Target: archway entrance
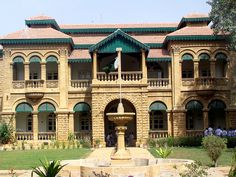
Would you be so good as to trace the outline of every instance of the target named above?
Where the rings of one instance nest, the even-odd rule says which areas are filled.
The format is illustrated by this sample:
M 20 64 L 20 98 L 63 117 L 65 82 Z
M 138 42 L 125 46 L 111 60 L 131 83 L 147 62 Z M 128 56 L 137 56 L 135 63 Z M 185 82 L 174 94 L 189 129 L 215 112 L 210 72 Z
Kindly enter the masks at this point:
M 105 132 L 105 136 L 106 146 L 115 146 L 115 145 L 117 141 L 115 127 L 116 126 L 113 122 L 109 121 L 107 115 L 106 117 L 106 113 L 112 113 L 117 112 L 117 108 L 118 106 L 119 100 L 114 100 L 107 105 L 104 112 L 104 122 L 105 128 L 104 126 Z M 135 108 L 132 103 L 127 100 L 123 99 L 122 98 L 122 102 L 124 106 L 124 112 L 133 112 L 135 113 L 135 117 L 129 122 L 127 124 L 127 129 L 125 135 L 126 146 L 135 146 L 136 139 L 137 135 L 136 127 L 136 112 Z M 107 141 L 108 135 L 109 135 L 110 142 Z M 133 140 L 131 142 L 130 138 L 131 136 Z

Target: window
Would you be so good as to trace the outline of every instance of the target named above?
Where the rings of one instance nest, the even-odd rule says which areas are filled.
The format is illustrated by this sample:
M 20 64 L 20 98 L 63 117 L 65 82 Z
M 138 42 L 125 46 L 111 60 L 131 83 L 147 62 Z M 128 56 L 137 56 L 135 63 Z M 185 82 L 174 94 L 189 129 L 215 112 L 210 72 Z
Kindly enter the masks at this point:
M 151 114 L 150 117 L 150 129 L 153 130 L 162 130 L 166 129 L 166 121 L 164 117 L 164 115 L 162 111 L 153 111 L 149 114 Z
M 182 71 L 182 78 L 193 78 L 193 71 L 189 70 L 191 71 L 184 70 L 186 71 Z
M 90 125 L 89 127 L 90 122 L 89 121 L 89 117 L 87 116 L 89 116 L 87 112 L 83 112 L 85 113 L 81 113 L 79 114 L 80 126 L 80 130 L 83 130 L 81 131 L 85 130 L 84 131 L 89 130 L 90 130 Z
M 47 80 L 58 80 L 58 73 L 47 73 Z
M 56 123 L 55 119 L 54 114 L 50 113 L 48 117 L 48 131 L 54 131 L 52 132 L 56 131 Z
M 193 72 L 194 71 L 193 62 L 192 60 L 184 60 L 182 63 L 182 78 L 193 78 L 194 77 Z
M 32 124 L 32 119 L 31 114 L 27 119 L 27 131 L 31 132 L 32 131 L 32 127 L 33 123 Z
M 38 73 L 30 73 L 30 80 L 38 79 L 39 77 L 38 78 Z

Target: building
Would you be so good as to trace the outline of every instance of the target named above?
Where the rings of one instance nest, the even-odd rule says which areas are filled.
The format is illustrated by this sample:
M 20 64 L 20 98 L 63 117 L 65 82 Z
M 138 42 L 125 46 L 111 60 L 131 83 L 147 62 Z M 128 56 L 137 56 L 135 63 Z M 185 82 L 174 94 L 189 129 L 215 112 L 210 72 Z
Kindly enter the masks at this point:
M 223 128 L 236 127 L 236 73 L 234 69 L 234 63 L 235 53 L 227 49 L 225 35 L 214 35 L 209 26 L 210 20 L 208 16 L 203 14 L 192 14 L 182 18 L 179 23 L 149 24 L 122 24 L 58 25 L 55 19 L 45 16 L 39 16 L 31 18 L 25 21 L 27 28 L 5 36 L 0 39 L 1 49 L 0 74 L 1 122 L 10 123 L 14 128 L 14 133 L 17 140 L 49 140 L 55 138 L 61 141 L 65 140 L 73 133 L 78 138 L 84 138 L 91 137 L 93 141 L 99 139 L 105 146 L 105 138 L 108 133 L 114 133 L 114 125 L 106 118 L 106 113 L 115 112 L 119 101 L 119 87 L 117 70 L 106 74 L 103 69 L 113 62 L 117 55 L 121 54 L 122 86 L 122 99 L 126 112 L 135 112 L 135 117 L 128 125 L 127 134 L 133 132 L 137 144 L 144 143 L 149 136 L 154 138 L 170 136 L 190 136 L 201 135 L 206 127 L 211 126 L 215 128 L 219 126 Z

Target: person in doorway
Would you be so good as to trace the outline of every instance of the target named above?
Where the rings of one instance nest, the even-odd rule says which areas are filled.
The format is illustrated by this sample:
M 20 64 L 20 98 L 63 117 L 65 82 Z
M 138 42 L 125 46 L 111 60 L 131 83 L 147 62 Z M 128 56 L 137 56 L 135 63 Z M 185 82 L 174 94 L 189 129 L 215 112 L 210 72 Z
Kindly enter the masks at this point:
M 134 140 L 134 135 L 132 131 L 129 135 L 129 139 L 128 137 L 129 142 L 129 146 L 133 146 Z

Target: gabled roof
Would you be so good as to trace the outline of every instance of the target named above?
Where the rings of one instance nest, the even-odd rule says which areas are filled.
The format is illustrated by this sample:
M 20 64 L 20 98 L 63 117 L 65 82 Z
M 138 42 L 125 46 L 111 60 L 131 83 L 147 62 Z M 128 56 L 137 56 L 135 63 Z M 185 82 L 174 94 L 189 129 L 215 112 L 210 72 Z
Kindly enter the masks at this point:
M 73 44 L 73 42 L 71 38 L 71 36 L 65 34 L 52 28 L 27 28 L 7 35 L 2 37 L 0 40 L 0 44 L 21 44 L 40 43 L 69 43 Z
M 125 52 L 137 52 L 138 48 L 140 52 L 140 48 L 141 49 L 145 50 L 147 52 L 149 51 L 149 47 L 146 45 L 133 38 L 129 35 L 121 30 L 122 29 L 117 29 L 116 31 L 98 43 L 90 47 L 89 51 L 92 52 L 96 50 L 99 52 L 106 53 L 110 52 L 112 53 L 116 52 L 115 48 L 118 47 L 122 47 L 122 50 Z M 110 45 L 113 41 L 114 42 L 116 43 L 114 45 Z M 126 44 L 129 43 L 129 45 Z M 107 45 L 108 43 L 109 45 Z M 134 51 L 135 50 L 137 51 Z

